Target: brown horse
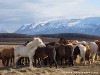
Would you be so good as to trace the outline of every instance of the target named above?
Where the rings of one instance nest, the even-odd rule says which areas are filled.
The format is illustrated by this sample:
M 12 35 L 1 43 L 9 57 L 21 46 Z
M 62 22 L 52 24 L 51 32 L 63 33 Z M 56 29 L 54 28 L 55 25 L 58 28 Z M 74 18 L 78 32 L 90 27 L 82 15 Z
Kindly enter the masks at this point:
M 63 38 L 59 38 L 61 39 L 57 42 L 62 45 L 66 43 L 66 40 Z
M 85 59 L 88 61 L 90 61 L 90 48 L 88 44 L 81 44 L 86 47 Z
M 10 64 L 10 66 L 13 62 L 14 58 L 14 48 L 13 47 L 9 49 L 3 49 L 3 50 L 0 55 L 0 57 L 2 60 L 3 65 L 5 66 L 9 66 L 9 59 L 11 61 Z
M 69 65 L 73 66 L 73 50 L 74 50 L 72 46 L 73 45 L 61 45 L 57 48 L 59 49 L 55 51 L 57 51 L 57 56 L 55 56 L 59 58 L 57 60 L 59 64 L 59 59 L 61 62 L 61 66 L 62 64 L 63 58 L 65 60 L 65 64 L 68 60 Z
M 36 63 L 36 59 L 44 59 L 48 57 L 50 58 L 50 67 L 52 67 L 52 66 L 55 62 L 55 66 L 57 69 L 57 64 L 55 59 L 56 53 L 55 48 L 50 46 L 45 47 L 37 48 L 36 53 L 35 51 L 35 55 L 34 58 Z M 40 66 L 41 66 L 41 65 L 40 64 Z

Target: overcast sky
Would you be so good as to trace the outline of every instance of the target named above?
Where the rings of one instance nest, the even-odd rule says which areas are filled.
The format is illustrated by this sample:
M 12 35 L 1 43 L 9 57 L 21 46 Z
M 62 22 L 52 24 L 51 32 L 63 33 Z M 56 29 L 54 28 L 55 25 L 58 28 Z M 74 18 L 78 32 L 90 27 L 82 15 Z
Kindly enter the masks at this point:
M 9 32 L 13 32 L 17 29 L 23 25 L 28 24 L 35 23 L 33 22 L 43 21 L 51 19 L 62 18 L 81 18 L 92 17 L 96 17 L 96 16 L 100 17 L 100 0 L 0 0 L 0 29 L 2 28 L 7 30 Z

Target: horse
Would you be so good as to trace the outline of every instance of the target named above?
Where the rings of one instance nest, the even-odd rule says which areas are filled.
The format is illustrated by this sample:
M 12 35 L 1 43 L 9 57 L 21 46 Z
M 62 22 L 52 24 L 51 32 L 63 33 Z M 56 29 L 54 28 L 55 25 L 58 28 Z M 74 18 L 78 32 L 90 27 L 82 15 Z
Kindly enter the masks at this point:
M 9 48 L 3 49 L 1 53 L 0 52 L 0 57 L 2 60 L 2 62 L 4 66 L 8 66 L 9 65 L 9 61 L 11 61 L 10 64 L 11 66 L 13 64 L 14 58 L 14 48 L 12 47 L 13 48 Z
M 90 47 L 89 46 L 85 41 L 84 44 L 81 44 L 86 47 L 86 51 L 85 56 L 86 59 L 89 63 L 90 65 Z M 86 44 L 85 45 L 85 43 L 86 43 Z
M 34 37 L 32 41 L 31 41 L 25 46 L 21 45 L 16 47 L 14 51 L 14 65 L 15 63 L 14 68 L 16 68 L 17 64 L 16 65 L 17 61 L 21 58 L 19 57 L 29 57 L 30 62 L 29 66 L 32 67 L 33 67 L 33 65 L 32 60 L 35 54 L 36 49 L 39 47 L 46 47 L 46 46 L 40 38 L 36 37 Z
M 42 47 L 43 48 L 38 47 L 36 50 L 34 57 L 35 61 L 35 66 L 36 64 L 36 60 L 37 58 L 39 61 L 40 67 L 41 65 L 40 61 L 42 60 L 39 60 L 40 59 L 44 59 L 49 58 L 50 59 L 49 63 L 50 61 L 50 66 L 51 68 L 54 63 L 56 68 L 57 68 L 57 64 L 55 59 L 56 53 L 55 48 L 49 45 L 50 46 Z
M 60 58 L 61 62 L 61 66 L 62 64 L 62 60 L 64 59 L 66 64 L 67 61 L 68 59 L 69 65 L 73 66 L 73 46 L 71 45 L 61 45 L 57 48 L 59 49 L 55 51 L 57 51 L 56 58 L 57 56 L 57 60 L 58 62 Z
M 29 64 L 29 58 L 27 57 L 22 57 L 18 60 L 17 65 L 25 65 Z M 25 46 L 31 41 L 27 40 L 29 41 L 27 41 L 22 45 Z
M 81 44 L 76 44 L 78 45 L 74 45 L 74 53 L 73 51 L 74 60 L 78 59 L 77 58 L 77 54 L 78 55 L 81 57 L 81 61 L 83 61 L 83 62 L 86 66 L 85 57 L 86 51 L 86 47 Z
M 68 40 L 68 44 L 74 44 L 78 43 L 78 40 Z
M 59 44 L 64 45 L 70 44 L 74 44 L 78 43 L 78 40 L 67 40 L 63 38 L 61 38 L 58 42 Z
M 66 40 L 63 38 L 59 38 L 61 39 L 57 42 L 60 44 L 61 44 L 61 45 L 66 43 Z
M 90 49 L 90 55 L 92 56 L 90 56 L 92 60 L 92 64 L 95 60 L 95 58 L 98 50 L 98 46 L 95 42 L 91 42 L 89 43 Z
M 47 66 L 48 63 L 50 63 L 50 66 L 51 68 L 54 63 L 56 68 L 57 68 L 57 64 L 55 59 L 56 55 L 55 47 L 59 45 L 58 44 L 57 42 L 49 42 L 51 43 L 47 43 L 46 46 L 47 47 L 42 48 L 38 48 L 35 53 L 35 57 L 34 55 L 35 59 L 34 57 L 35 61 L 35 66 L 36 64 L 36 60 L 37 58 L 41 68 L 41 63 L 40 62 L 42 58 L 43 61 L 45 66 Z
M 98 56 L 100 56 L 100 41 L 99 40 L 95 40 L 95 42 L 98 46 Z

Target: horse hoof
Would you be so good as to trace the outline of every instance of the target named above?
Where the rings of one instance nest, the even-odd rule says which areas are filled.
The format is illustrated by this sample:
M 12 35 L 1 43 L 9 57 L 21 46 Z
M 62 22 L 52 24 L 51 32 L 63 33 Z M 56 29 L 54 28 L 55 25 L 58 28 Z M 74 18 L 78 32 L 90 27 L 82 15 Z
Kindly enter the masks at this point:
M 55 67 L 58 68 L 58 66 Z
M 32 70 L 34 68 L 31 66 L 28 68 Z

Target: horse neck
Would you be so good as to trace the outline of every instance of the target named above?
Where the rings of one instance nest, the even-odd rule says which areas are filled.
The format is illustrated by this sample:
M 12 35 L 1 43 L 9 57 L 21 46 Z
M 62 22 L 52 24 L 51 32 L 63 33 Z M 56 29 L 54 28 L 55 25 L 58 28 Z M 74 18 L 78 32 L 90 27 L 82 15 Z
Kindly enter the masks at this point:
M 38 47 L 37 42 L 31 41 L 33 42 L 31 42 L 26 46 L 27 50 Z

